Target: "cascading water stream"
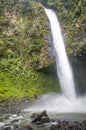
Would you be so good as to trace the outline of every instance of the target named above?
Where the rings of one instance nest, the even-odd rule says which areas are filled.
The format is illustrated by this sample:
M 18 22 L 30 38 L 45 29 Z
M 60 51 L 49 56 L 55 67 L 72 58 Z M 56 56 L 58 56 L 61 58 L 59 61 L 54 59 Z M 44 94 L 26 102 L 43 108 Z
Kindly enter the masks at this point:
M 51 30 L 53 40 L 54 48 L 56 53 L 55 57 L 56 55 L 57 70 L 59 71 L 57 72 L 59 77 L 61 88 L 64 95 L 71 99 L 75 99 L 76 98 L 75 89 L 73 77 L 72 71 L 70 66 L 68 60 L 65 48 L 64 43 L 62 36 L 59 22 L 56 15 L 54 11 L 50 9 L 46 9 L 45 7 L 45 11 L 48 17 L 50 22 Z
M 62 36 L 59 22 L 55 13 L 53 10 L 44 8 L 45 11 L 49 19 L 50 23 L 51 30 L 53 41 L 54 48 L 56 53 L 55 58 L 56 56 L 57 71 L 61 87 L 62 91 L 62 93 L 53 93 L 44 95 L 39 98 L 41 99 L 38 99 L 29 105 L 29 108 L 28 108 L 23 111 L 38 111 L 47 110 L 52 112 L 61 113 L 86 113 L 86 97 L 85 95 L 81 97 L 77 97 L 76 94 L 74 82 L 72 71 L 69 63 L 68 60 L 65 48 L 64 42 Z

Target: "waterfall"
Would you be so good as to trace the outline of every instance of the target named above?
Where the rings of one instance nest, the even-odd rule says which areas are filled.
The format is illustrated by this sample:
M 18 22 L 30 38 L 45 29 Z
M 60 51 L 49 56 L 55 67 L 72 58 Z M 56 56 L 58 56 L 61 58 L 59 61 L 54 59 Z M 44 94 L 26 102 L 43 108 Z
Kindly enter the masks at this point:
M 53 41 L 54 48 L 55 50 L 55 54 L 57 67 L 57 71 L 61 87 L 62 93 L 52 93 L 43 95 L 38 99 L 32 103 L 31 102 L 31 106 L 29 106 L 29 108 L 22 110 L 25 111 L 33 111 L 37 112 L 38 111 L 47 110 L 51 112 L 60 113 L 86 113 L 86 95 L 84 95 L 81 97 L 77 97 L 76 94 L 74 82 L 73 75 L 70 64 L 69 65 L 68 59 L 65 48 L 64 42 L 62 36 L 60 25 L 56 15 L 54 11 L 53 10 L 44 8 L 47 15 L 49 19 L 50 23 L 51 30 Z
M 76 96 L 75 91 L 75 87 L 74 83 L 73 74 L 69 63 L 68 60 L 65 48 L 63 39 L 60 26 L 59 22 L 56 15 L 54 11 L 50 9 L 46 9 L 45 7 L 45 11 L 48 17 L 50 22 L 51 30 L 53 41 L 53 45 L 54 45 L 56 61 L 57 67 L 57 71 L 60 82 L 61 87 L 63 94 L 69 98 L 74 99 L 75 99 Z

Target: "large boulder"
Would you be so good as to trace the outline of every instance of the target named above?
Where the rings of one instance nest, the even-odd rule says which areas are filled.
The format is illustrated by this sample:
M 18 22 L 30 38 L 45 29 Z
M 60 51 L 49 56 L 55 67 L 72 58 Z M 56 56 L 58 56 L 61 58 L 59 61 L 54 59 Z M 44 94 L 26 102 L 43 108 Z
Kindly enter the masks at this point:
M 38 124 L 49 123 L 50 122 L 50 118 L 48 116 L 46 112 L 46 110 L 45 110 L 39 114 L 37 114 L 35 118 L 30 122 Z

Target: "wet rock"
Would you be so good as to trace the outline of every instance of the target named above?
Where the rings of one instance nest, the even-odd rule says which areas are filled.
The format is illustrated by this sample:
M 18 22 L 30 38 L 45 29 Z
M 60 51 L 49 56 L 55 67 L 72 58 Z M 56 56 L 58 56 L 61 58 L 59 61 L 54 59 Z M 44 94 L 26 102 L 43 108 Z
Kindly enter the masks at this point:
M 80 125 L 81 124 L 77 121 L 74 121 L 73 124 L 74 127 L 78 128 Z
M 1 116 L 0 121 L 1 122 L 3 122 L 3 118 Z
M 47 130 L 56 130 L 56 126 L 54 125 L 53 125 Z
M 84 124 L 82 125 L 86 126 L 86 120 L 82 121 L 81 124 Z
M 83 130 L 86 130 L 86 120 L 85 120 L 81 122 L 80 125 Z
M 36 122 L 37 125 L 41 125 L 41 122 L 39 121 Z
M 5 116 L 4 119 L 8 119 L 12 116 L 8 114 L 8 115 Z
M 77 121 L 72 122 L 64 121 L 60 121 L 58 122 L 56 123 L 58 124 L 51 125 L 51 127 L 47 130 L 86 130 L 86 126 L 83 126 L 82 128 L 82 123 L 81 123 Z M 84 121 L 83 123 L 85 123 Z
M 51 118 L 51 122 L 59 122 L 60 124 L 61 121 L 55 118 Z
M 15 130 L 32 130 L 34 129 L 30 126 L 24 126 L 22 127 Z
M 5 126 L 1 129 L 4 130 L 13 130 L 15 128 L 12 126 Z
M 43 116 L 48 116 L 46 112 L 46 110 L 45 110 L 40 114 Z
M 3 118 L 6 119 L 12 119 L 17 118 L 17 115 L 13 114 L 14 115 L 10 114 L 8 114 Z
M 18 125 L 14 125 L 14 129 L 17 129 L 18 127 Z
M 50 124 L 53 125 L 57 125 L 57 122 L 55 121 L 50 121 Z
M 73 121 L 75 122 L 70 122 L 68 125 L 69 130 L 70 129 L 77 130 L 84 130 L 82 127 L 81 123 L 77 121 Z
M 50 121 L 52 121 L 51 123 L 52 124 L 51 127 L 47 130 L 64 130 L 62 129 L 61 128 L 61 121 L 56 119 L 57 120 L 54 119 Z M 52 122 L 54 123 L 53 125 Z
M 61 128 L 61 124 L 59 122 L 56 126 L 57 129 Z
M 51 123 L 53 126 L 54 124 L 56 128 L 60 128 L 61 126 L 61 121 L 57 119 L 53 118 L 51 119 Z
M 50 122 L 50 118 L 47 116 L 43 116 L 40 121 L 41 124 L 45 123 L 49 123 Z
M 4 129 L 5 123 L 1 122 L 0 122 L 0 130 L 2 130 L 3 127 Z
M 31 119 L 32 117 L 32 119 L 37 117 L 38 113 L 33 113 L 30 117 Z
M 24 106 L 28 106 L 27 105 L 30 101 L 30 99 L 25 97 L 26 98 L 19 99 L 21 100 L 14 99 L 11 101 L 7 100 L 9 99 L 5 100 L 7 99 L 0 101 L 0 115 L 5 114 L 3 113 L 8 113 L 6 114 L 11 113 L 17 113 L 15 114 L 21 113 L 19 112 L 26 107 Z
M 23 118 L 23 116 L 21 114 L 19 117 L 18 115 L 16 119 L 22 120 Z
M 60 123 L 64 126 L 68 125 L 69 122 L 64 120 L 65 121 L 63 121 Z
M 73 127 L 73 123 L 71 121 L 68 125 L 68 128 L 71 130 Z
M 78 121 L 74 121 L 73 124 L 73 129 L 78 130 L 82 130 L 82 127 L 81 127 L 79 122 Z
M 11 120 L 11 124 L 14 124 L 20 122 L 18 121 L 20 120 L 16 119 L 12 121 Z
M 57 127 L 57 125 L 53 125 L 47 130 L 59 130 Z
M 50 118 L 48 116 L 46 112 L 46 110 L 44 111 L 36 116 L 36 117 L 30 122 L 38 124 L 49 123 L 50 122 Z

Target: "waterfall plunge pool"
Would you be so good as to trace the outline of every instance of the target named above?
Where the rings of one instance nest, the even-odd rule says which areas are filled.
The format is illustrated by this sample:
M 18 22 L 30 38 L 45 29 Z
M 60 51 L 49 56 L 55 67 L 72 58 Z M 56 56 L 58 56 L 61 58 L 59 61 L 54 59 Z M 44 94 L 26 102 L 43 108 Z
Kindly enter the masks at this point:
M 6 126 L 6 125 L 8 126 L 12 126 L 10 127 L 15 126 L 16 126 L 20 127 L 29 125 L 35 130 L 48 130 L 48 129 L 51 125 L 55 124 L 55 122 L 53 123 L 47 123 L 39 125 L 33 124 L 32 125 L 30 116 L 35 112 L 36 112 L 36 111 L 33 112 L 34 111 L 29 111 L 29 108 L 28 111 L 23 111 L 17 114 L 6 114 L 1 117 L 0 118 L 0 128 L 1 126 L 1 125 Z M 69 113 L 57 113 L 52 111 L 52 112 L 47 111 L 47 113 L 49 117 L 49 118 L 53 118 L 61 121 L 65 121 L 72 122 L 76 121 L 81 122 L 85 120 L 86 120 L 86 113 L 71 113 L 73 112 Z M 37 113 L 41 113 L 43 111 L 38 111 L 37 110 Z M 14 128 L 14 129 L 11 130 L 18 130 Z M 1 127 L 0 130 L 2 130 L 2 129 Z M 33 109 L 35 110 L 35 108 Z

